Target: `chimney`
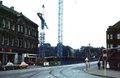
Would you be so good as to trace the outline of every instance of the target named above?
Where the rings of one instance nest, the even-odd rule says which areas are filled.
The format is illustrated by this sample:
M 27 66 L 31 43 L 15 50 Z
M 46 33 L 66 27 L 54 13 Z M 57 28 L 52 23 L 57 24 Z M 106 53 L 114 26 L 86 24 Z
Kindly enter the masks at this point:
M 14 7 L 12 6 L 11 5 L 10 9 L 14 10 Z
M 2 1 L 0 1 L 0 5 L 2 5 Z

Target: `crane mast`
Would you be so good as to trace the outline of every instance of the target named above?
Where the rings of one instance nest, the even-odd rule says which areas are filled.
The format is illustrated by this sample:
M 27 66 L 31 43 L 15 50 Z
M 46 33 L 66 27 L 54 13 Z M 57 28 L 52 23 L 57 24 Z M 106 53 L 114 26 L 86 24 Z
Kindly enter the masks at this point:
M 43 4 L 42 9 L 43 12 L 41 13 L 37 13 L 37 14 L 41 21 L 41 26 L 40 39 L 40 45 L 42 48 L 41 49 L 41 53 L 39 49 L 39 52 L 40 57 L 42 57 L 42 58 L 46 55 L 44 53 L 44 49 L 45 37 L 45 27 L 48 29 L 47 25 L 45 21 L 45 6 Z
M 59 0 L 58 3 L 58 39 L 57 52 L 57 56 L 61 57 L 63 54 L 63 0 Z
M 44 16 L 45 10 L 45 6 L 44 5 L 42 6 L 43 12 L 44 13 L 37 13 L 37 14 L 41 21 L 41 26 L 40 39 L 41 44 L 44 44 L 45 40 L 45 25 L 47 29 L 48 29 L 47 25 L 45 21 L 45 14 Z

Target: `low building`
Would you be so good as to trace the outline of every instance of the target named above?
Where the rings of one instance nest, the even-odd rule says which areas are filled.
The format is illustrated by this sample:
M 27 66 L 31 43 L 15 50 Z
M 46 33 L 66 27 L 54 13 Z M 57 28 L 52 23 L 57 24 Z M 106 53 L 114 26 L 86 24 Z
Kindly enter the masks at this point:
M 10 7 L 10 8 L 7 7 L 2 4 L 2 1 L 0 1 L 0 62 L 1 60 L 3 64 L 5 64 L 9 61 L 13 62 L 14 63 L 21 63 L 22 61 L 31 62 L 29 61 L 34 61 L 36 60 L 38 45 L 38 25 L 29 19 L 21 13 L 18 12 L 14 10 L 14 7 Z M 34 57 L 33 56 L 29 58 L 29 55 L 32 55 L 33 53 Z

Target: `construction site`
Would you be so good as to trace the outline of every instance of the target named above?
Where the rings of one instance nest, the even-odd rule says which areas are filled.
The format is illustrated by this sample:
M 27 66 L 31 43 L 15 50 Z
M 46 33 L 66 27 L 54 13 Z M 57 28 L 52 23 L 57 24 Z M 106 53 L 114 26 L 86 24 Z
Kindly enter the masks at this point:
M 63 22 L 63 0 L 58 0 L 57 13 L 58 13 L 57 17 L 58 21 L 58 25 L 56 26 L 57 30 L 57 35 L 56 33 L 57 39 L 57 44 L 56 46 L 52 46 L 50 43 L 46 43 L 46 31 L 47 31 L 52 27 L 46 22 L 46 18 L 45 14 L 46 8 L 45 8 L 47 5 L 42 4 L 41 9 L 42 9 L 41 11 L 36 13 L 36 14 L 39 19 L 39 25 L 38 25 L 28 18 L 21 12 L 17 12 L 12 5 L 10 8 L 4 5 L 3 4 L 1 0 L 0 5 L 0 18 L 1 22 L 0 23 L 1 27 L 1 31 L 0 35 L 1 39 L 0 45 L 0 61 L 5 65 L 9 62 L 11 62 L 15 64 L 19 64 L 23 62 L 25 62 L 30 65 L 34 65 L 35 64 L 40 65 L 44 65 L 45 62 L 52 64 L 52 65 L 57 64 L 59 65 L 64 64 L 68 64 L 84 62 L 84 60 L 89 54 L 89 57 L 93 57 L 93 56 L 89 49 L 88 53 L 84 52 L 85 53 L 83 57 L 79 50 L 74 49 L 67 45 L 66 47 L 63 43 L 63 27 L 64 29 Z M 88 49 L 92 46 L 88 46 L 87 50 Z

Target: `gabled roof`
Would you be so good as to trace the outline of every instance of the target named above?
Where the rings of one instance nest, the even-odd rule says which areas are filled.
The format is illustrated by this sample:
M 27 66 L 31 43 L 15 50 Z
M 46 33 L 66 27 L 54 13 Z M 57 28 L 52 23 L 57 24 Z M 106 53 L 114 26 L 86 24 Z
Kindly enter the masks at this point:
M 112 31 L 116 32 L 120 32 L 120 21 L 118 21 L 118 22 L 113 25 L 114 26 L 109 26 L 109 29 L 108 27 L 107 32 Z
M 117 23 L 112 26 L 114 27 L 120 27 L 120 21 L 117 22 Z
M 39 26 L 21 13 L 19 13 L 19 15 L 17 17 L 18 17 L 18 21 L 19 19 L 22 20 L 23 19 L 24 21 L 29 22 L 30 24 L 34 24 L 34 26 L 37 26 L 38 27 Z M 25 19 L 25 20 L 24 19 Z

